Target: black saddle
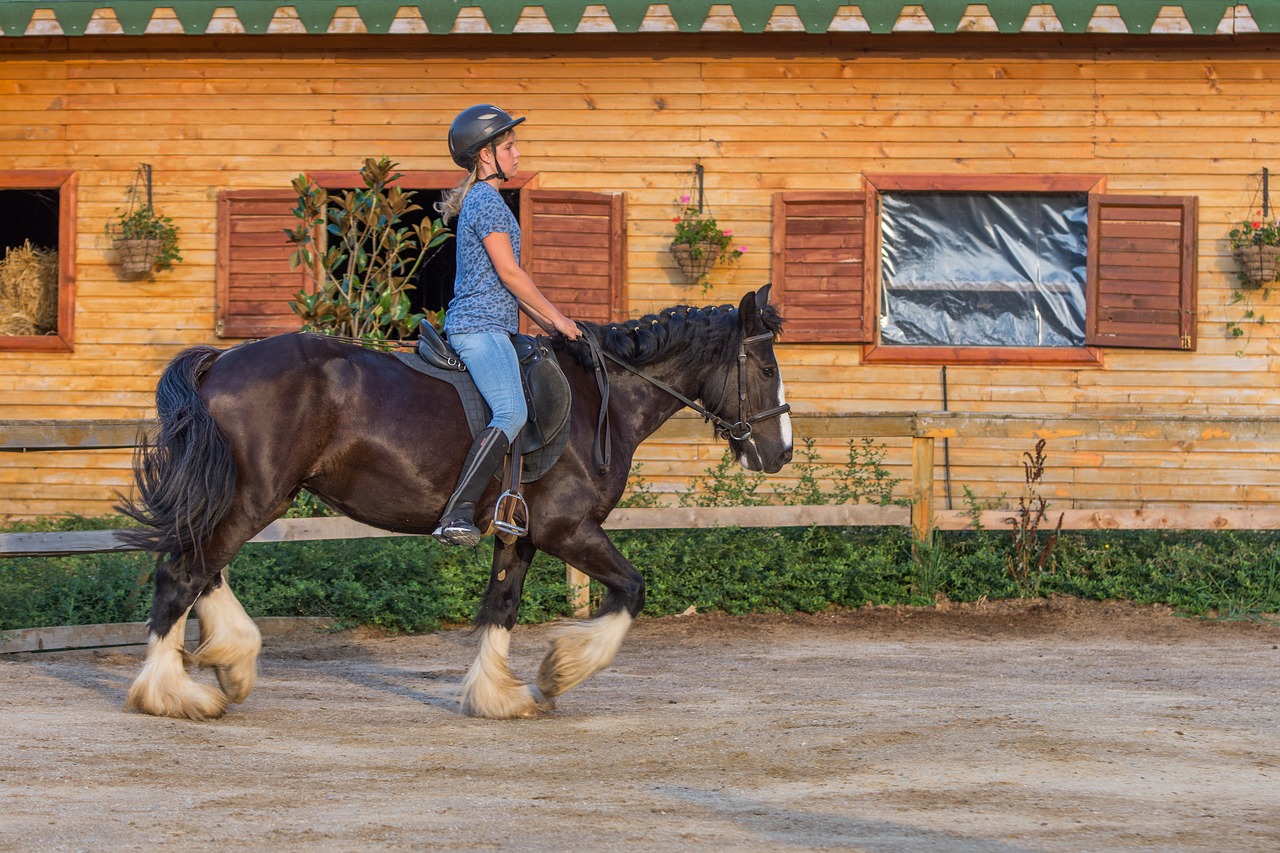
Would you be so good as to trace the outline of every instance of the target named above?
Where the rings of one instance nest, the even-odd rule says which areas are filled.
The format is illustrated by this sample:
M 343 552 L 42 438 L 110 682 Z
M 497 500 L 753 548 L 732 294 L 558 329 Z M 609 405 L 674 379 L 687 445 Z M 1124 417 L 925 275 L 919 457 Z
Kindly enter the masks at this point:
M 558 460 L 568 440 L 568 417 L 572 399 L 569 385 L 557 361 L 541 338 L 517 333 L 512 338 L 521 367 L 528 419 L 518 439 L 522 461 L 521 482 L 533 482 L 545 474 Z M 451 383 L 459 393 L 473 438 L 489 423 L 492 413 L 453 347 L 428 323 L 422 322 L 416 353 L 396 353 L 399 359 L 416 371 Z

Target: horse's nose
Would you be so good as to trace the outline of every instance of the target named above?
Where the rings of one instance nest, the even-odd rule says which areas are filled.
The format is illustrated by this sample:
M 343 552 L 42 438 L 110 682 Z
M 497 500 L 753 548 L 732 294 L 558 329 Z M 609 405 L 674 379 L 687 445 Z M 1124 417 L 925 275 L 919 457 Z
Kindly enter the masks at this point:
M 772 464 L 766 464 L 765 469 L 766 473 L 776 473 L 791 461 L 793 454 L 792 447 L 788 447 L 780 452 L 773 459 Z

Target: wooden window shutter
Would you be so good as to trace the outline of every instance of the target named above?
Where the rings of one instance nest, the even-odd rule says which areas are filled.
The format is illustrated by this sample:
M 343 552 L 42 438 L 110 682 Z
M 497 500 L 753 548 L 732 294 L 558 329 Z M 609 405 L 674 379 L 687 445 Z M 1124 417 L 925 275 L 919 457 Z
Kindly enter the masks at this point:
M 302 319 L 288 307 L 296 293 L 310 285 L 302 269 L 291 270 L 289 259 L 294 247 L 286 240 L 284 230 L 296 228 L 298 221 L 291 211 L 297 205 L 297 194 L 289 190 L 227 190 L 218 195 L 216 281 L 216 335 L 228 338 L 256 338 L 299 330 Z
M 521 196 L 522 264 L 544 295 L 570 319 L 604 323 L 616 322 L 625 316 L 625 195 L 621 193 L 602 193 L 525 189 Z
M 785 320 L 785 339 L 792 341 L 868 343 L 875 339 L 875 301 L 866 258 L 865 247 L 875 242 L 868 239 L 867 193 L 861 192 L 832 192 L 828 193 L 779 193 L 774 197 L 772 277 L 773 291 Z
M 1197 197 L 1126 196 L 1101 194 L 1089 196 L 1088 307 L 1086 341 L 1089 345 L 1189 350 L 1196 346 Z

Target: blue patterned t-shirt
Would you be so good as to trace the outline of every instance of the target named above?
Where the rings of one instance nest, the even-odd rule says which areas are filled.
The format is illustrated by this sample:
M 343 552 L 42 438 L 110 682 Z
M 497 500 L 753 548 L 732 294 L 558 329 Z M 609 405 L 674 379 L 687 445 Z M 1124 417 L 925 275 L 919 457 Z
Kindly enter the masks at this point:
M 521 236 L 518 222 L 498 191 L 489 184 L 478 181 L 470 190 L 464 200 L 455 229 L 457 265 L 453 296 L 447 308 L 445 326 L 446 333 L 503 332 L 510 334 L 518 331 L 518 301 L 501 281 L 482 241 L 493 232 L 509 234 L 517 264 L 520 260 Z

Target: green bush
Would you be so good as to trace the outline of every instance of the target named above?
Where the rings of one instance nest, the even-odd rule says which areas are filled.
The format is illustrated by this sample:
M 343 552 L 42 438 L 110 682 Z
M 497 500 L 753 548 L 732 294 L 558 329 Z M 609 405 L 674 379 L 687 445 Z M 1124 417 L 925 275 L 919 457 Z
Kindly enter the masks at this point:
M 931 543 L 914 546 L 904 527 L 619 531 L 612 535 L 620 550 L 646 577 L 648 615 L 678 614 L 690 607 L 729 613 L 813 611 L 868 604 L 931 604 L 939 592 L 954 601 L 994 600 L 1040 594 L 1167 604 L 1188 615 L 1238 619 L 1280 613 L 1280 534 L 1272 532 L 1064 531 L 1060 536 L 1052 569 L 1039 577 L 1034 593 L 1008 573 L 1009 530 L 937 531 Z M 247 545 L 230 566 L 232 585 L 248 611 L 255 616 L 328 616 L 344 624 L 367 624 L 400 631 L 425 631 L 471 620 L 488 579 L 491 553 L 487 544 L 473 550 L 447 549 L 426 537 Z M 151 559 L 141 554 L 99 554 L 71 557 L 0 560 L 0 629 L 142 620 L 149 608 Z M 524 623 L 540 622 L 569 614 L 563 563 L 540 554 L 530 571 L 519 616 Z M 72 519 L 5 529 L 103 529 L 119 525 L 119 519 Z

